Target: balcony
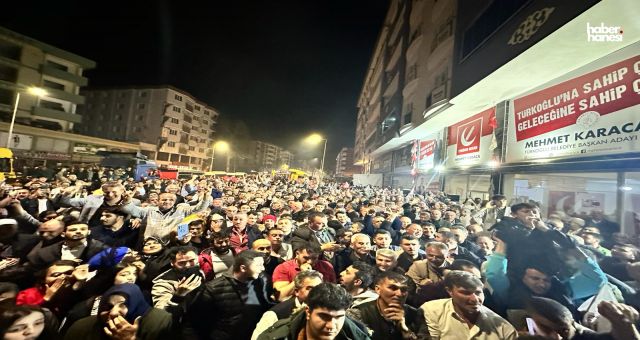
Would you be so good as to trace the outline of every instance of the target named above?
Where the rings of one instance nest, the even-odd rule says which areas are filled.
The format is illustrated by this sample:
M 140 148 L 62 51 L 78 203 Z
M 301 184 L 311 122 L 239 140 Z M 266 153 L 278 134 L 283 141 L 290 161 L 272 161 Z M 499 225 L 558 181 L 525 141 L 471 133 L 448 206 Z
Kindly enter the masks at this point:
M 76 114 L 68 113 L 62 110 L 51 109 L 47 108 L 39 107 L 34 107 L 32 113 L 33 115 L 38 116 L 54 119 L 61 120 L 74 123 L 81 123 L 82 119 L 82 116 Z
M 387 86 L 384 92 L 383 97 L 388 98 L 392 96 L 398 91 L 399 85 L 399 71 L 396 71 L 391 78 L 387 78 L 391 80 L 387 82 Z
M 400 58 L 404 41 L 405 40 L 401 39 L 400 40 L 395 46 L 391 54 L 388 62 L 385 68 L 386 71 L 391 71 L 397 65 L 398 61 Z
M 85 97 L 80 95 L 78 95 L 68 92 L 56 89 L 53 89 L 49 87 L 43 87 L 45 88 L 47 92 L 47 96 L 50 97 L 62 100 L 71 102 L 77 104 L 84 104 L 85 102 Z
M 423 37 L 421 28 L 419 28 L 413 32 L 410 38 L 409 43 L 406 54 L 406 58 L 408 63 L 412 63 L 416 61 L 419 57 L 420 46 L 422 45 Z
M 40 66 L 40 70 L 43 74 L 51 76 L 57 78 L 69 81 L 78 85 L 82 87 L 88 85 L 88 79 L 85 77 L 76 75 L 49 65 L 41 64 Z

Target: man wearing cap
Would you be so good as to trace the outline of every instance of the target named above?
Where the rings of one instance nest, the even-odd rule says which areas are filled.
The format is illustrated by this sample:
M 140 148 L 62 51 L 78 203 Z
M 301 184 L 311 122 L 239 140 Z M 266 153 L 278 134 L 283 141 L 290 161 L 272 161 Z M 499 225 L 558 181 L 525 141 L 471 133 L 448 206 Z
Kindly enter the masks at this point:
M 503 219 L 507 210 L 507 200 L 506 196 L 498 194 L 493 196 L 491 200 L 486 207 L 482 208 L 478 213 L 474 214 L 472 218 L 479 223 L 483 223 L 485 230 Z
M 275 225 L 277 219 L 276 216 L 270 214 L 266 214 L 262 219 L 262 222 L 264 226 L 264 230 L 263 231 L 265 232 L 273 228 Z
M 592 248 L 596 251 L 600 253 L 605 256 L 611 256 L 611 251 L 600 244 L 601 240 L 602 240 L 602 236 L 597 228 L 593 227 L 593 229 L 584 230 L 578 235 L 584 240 L 584 244 Z

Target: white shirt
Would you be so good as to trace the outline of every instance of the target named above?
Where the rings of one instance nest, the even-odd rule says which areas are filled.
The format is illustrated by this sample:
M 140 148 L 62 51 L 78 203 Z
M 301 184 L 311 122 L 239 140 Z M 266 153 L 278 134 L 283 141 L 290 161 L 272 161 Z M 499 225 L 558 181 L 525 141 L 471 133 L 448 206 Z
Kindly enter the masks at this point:
M 87 240 L 85 239 L 79 246 L 72 248 L 68 247 L 66 243 L 62 243 L 61 254 L 61 260 L 74 260 L 79 259 L 87 245 Z

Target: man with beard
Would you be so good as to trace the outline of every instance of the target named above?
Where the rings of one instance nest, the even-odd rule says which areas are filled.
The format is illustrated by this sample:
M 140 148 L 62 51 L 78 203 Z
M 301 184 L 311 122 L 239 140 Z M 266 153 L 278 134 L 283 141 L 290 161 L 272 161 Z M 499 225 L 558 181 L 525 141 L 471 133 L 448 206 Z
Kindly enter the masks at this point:
M 264 270 L 263 254 L 252 250 L 246 250 L 237 255 L 234 260 L 233 269 L 226 272 L 221 276 L 205 284 L 200 295 L 196 300 L 189 316 L 200 338 L 207 339 L 229 340 L 234 339 L 249 339 L 260 317 L 275 304 L 269 299 L 267 278 L 262 274 Z
M 415 261 L 411 266 L 407 272 L 407 276 L 411 278 L 418 287 L 436 283 L 442 280 L 444 275 L 443 270 L 447 267 L 448 249 L 446 244 L 438 242 L 432 242 L 426 245 L 427 255 L 425 260 Z
M 172 307 L 183 303 L 187 295 L 200 286 L 204 277 L 199 268 L 196 248 L 185 246 L 172 248 L 169 255 L 172 268 L 159 275 L 153 281 L 153 286 L 151 291 L 154 308 L 168 310 Z M 187 306 L 191 303 L 186 302 Z
M 376 278 L 375 290 L 378 296 L 377 299 L 355 306 L 348 311 L 348 315 L 354 319 L 363 323 L 373 331 L 371 339 L 417 339 L 428 338 L 428 334 L 427 325 L 424 318 L 423 311 L 410 306 L 406 304 L 409 289 L 408 282 L 408 278 L 398 273 L 391 271 L 385 271 Z
M 134 248 L 138 239 L 138 228 L 132 228 L 131 225 L 130 220 L 126 218 L 127 214 L 117 209 L 109 209 L 103 211 L 100 220 L 101 224 L 95 227 L 91 228 L 91 235 L 94 240 L 98 240 L 109 246 L 114 247 L 124 246 L 130 248 Z
M 199 256 L 198 259 L 199 264 L 206 277 L 207 281 L 219 277 L 233 265 L 234 257 L 234 253 L 231 247 L 229 233 L 227 229 L 223 229 L 218 232 L 214 232 L 210 234 L 211 247 L 202 251 Z
M 352 308 L 363 303 L 377 299 L 377 295 L 369 289 L 373 281 L 374 268 L 369 264 L 361 262 L 355 262 L 340 273 L 339 283 L 350 293 L 353 299 Z
M 283 262 L 284 262 L 281 258 L 271 255 L 271 241 L 264 239 L 258 239 L 253 242 L 252 249 L 263 254 L 264 258 L 265 275 L 266 275 L 270 283 L 274 271 L 277 266 Z
M 261 334 L 279 320 L 285 319 L 289 317 L 306 306 L 307 298 L 312 288 L 322 283 L 322 274 L 316 271 L 311 270 L 307 271 L 303 271 L 297 274 L 294 280 L 295 288 L 293 297 L 277 304 L 268 311 L 264 313 L 261 319 L 255 329 L 252 336 L 252 340 L 255 340 Z
M 454 270 L 449 272 L 445 277 L 445 287 L 451 298 L 430 301 L 420 306 L 423 311 L 431 338 L 440 339 L 470 339 L 477 335 L 488 340 L 517 339 L 518 334 L 511 324 L 483 305 L 484 299 L 483 284 L 479 277 L 467 272 Z
M 367 333 L 360 328 L 355 322 L 346 317 L 346 311 L 351 304 L 351 296 L 340 286 L 328 283 L 322 283 L 311 290 L 304 313 L 299 313 L 287 319 L 279 321 L 272 327 L 259 336 L 258 340 L 310 339 L 321 339 L 325 340 L 342 339 L 361 340 L 370 339 Z
M 87 224 L 81 224 L 73 223 L 66 227 L 62 221 L 55 219 L 44 223 L 39 227 L 39 231 L 42 241 L 35 246 L 27 256 L 28 263 L 33 270 L 37 270 L 42 269 L 59 260 L 81 260 L 85 262 L 106 247 L 102 242 L 95 240 L 88 240 L 89 230 Z

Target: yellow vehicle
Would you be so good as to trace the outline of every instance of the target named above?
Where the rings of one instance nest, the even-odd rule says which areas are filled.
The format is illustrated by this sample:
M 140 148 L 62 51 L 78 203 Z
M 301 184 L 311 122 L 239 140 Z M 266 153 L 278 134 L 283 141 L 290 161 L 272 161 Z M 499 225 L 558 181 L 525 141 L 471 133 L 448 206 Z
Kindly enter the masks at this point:
M 3 181 L 8 178 L 16 178 L 15 173 L 13 169 L 13 154 L 11 150 L 7 148 L 0 148 L 0 181 Z

